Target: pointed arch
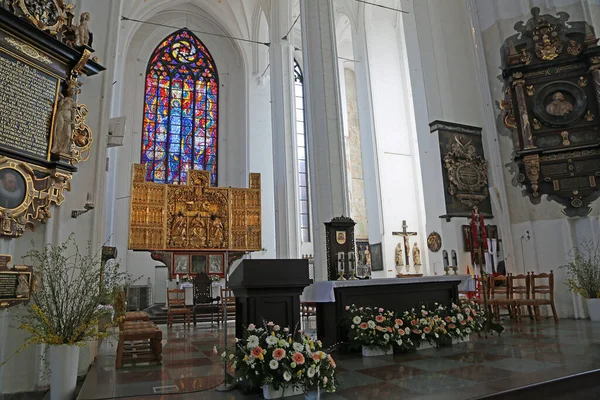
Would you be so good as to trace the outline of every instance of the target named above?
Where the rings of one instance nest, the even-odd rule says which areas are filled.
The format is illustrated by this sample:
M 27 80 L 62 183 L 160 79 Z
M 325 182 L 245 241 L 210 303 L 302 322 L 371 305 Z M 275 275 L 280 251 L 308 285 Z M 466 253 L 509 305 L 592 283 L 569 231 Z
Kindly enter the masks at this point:
M 150 58 L 146 71 L 141 162 L 147 165 L 147 180 L 160 183 L 177 184 L 186 182 L 188 169 L 210 170 L 212 184 L 217 185 L 218 123 L 218 72 L 211 54 L 199 38 L 187 29 L 181 29 L 166 37 L 156 48 Z

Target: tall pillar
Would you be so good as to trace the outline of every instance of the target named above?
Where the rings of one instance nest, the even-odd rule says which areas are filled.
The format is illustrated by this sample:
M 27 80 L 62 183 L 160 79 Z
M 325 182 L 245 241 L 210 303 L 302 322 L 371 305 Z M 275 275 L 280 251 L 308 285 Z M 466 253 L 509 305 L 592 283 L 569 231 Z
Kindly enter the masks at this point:
M 335 43 L 335 33 L 333 0 L 300 0 L 301 11 L 304 75 L 304 86 L 306 102 L 305 111 L 309 157 L 309 168 L 315 261 L 315 280 L 327 280 L 327 271 L 324 223 L 336 216 L 349 215 L 341 109 L 340 105 L 337 54 Z
M 359 116 L 360 136 L 366 209 L 368 225 L 368 235 L 370 243 L 381 243 L 383 232 L 383 219 L 381 209 L 381 193 L 379 181 L 379 164 L 374 122 L 368 54 L 366 40 L 366 30 L 364 12 L 364 4 L 358 4 L 357 26 L 353 27 L 352 34 L 353 51 L 355 59 L 359 61 L 354 64 L 355 68 L 358 112 Z
M 4 379 L 4 373 L 6 366 L 1 364 L 11 355 L 7 353 L 8 332 L 9 324 L 9 316 L 8 309 L 0 310 L 0 393 L 3 393 L 5 388 Z M 0 238 L 0 254 L 13 254 L 14 252 L 15 239 Z
M 274 174 L 275 190 L 275 217 L 276 251 L 277 258 L 296 258 L 300 256 L 299 249 L 299 226 L 295 160 L 294 121 L 293 46 L 287 39 L 283 39 L 293 22 L 292 17 L 292 2 L 275 0 L 271 0 L 270 9 L 270 47 L 269 51 L 270 65 L 271 111 L 273 143 Z

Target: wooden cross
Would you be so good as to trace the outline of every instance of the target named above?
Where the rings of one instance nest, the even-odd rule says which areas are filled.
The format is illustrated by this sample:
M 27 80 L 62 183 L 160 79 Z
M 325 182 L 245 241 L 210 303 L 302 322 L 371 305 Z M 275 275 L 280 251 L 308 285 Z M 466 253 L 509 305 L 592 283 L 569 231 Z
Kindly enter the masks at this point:
M 406 220 L 403 220 L 402 226 L 403 230 L 400 232 L 392 232 L 392 235 L 398 236 L 402 236 L 404 238 L 405 256 L 405 258 L 407 267 L 407 269 L 410 264 L 410 257 L 409 252 L 410 248 L 409 239 L 410 236 L 416 236 L 418 232 L 408 232 L 407 229 L 408 227 L 406 223 Z

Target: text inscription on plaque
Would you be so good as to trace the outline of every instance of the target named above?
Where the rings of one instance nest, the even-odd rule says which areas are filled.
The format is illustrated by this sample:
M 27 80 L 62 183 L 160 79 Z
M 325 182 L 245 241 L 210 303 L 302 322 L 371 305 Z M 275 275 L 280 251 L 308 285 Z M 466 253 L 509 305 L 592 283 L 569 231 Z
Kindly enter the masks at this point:
M 59 79 L 25 63 L 10 55 L 0 51 L 0 148 L 10 149 L 18 153 L 44 160 L 48 159 L 53 117 L 58 91 Z

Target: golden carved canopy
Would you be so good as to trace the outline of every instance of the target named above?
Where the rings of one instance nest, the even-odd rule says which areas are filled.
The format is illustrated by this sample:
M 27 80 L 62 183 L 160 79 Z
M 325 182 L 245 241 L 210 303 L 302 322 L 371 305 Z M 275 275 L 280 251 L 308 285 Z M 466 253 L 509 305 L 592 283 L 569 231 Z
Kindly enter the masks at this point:
M 130 207 L 129 250 L 161 251 L 213 251 L 217 250 L 256 251 L 262 249 L 261 228 L 261 200 L 260 173 L 250 173 L 250 188 L 223 188 L 210 186 L 210 172 L 195 170 L 188 171 L 188 180 L 186 185 L 160 184 L 146 181 L 146 166 L 134 163 Z

